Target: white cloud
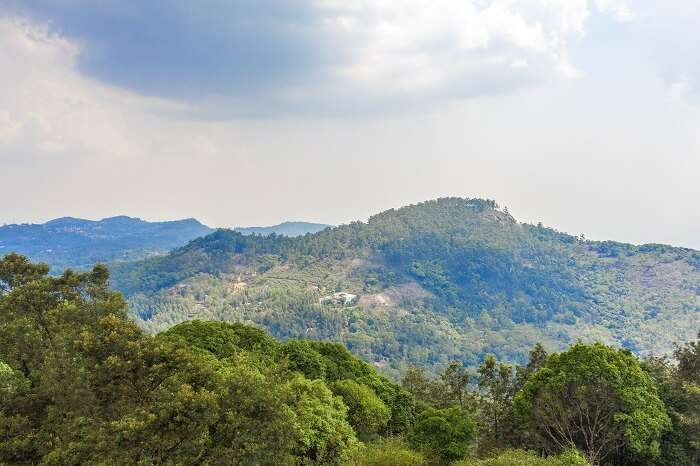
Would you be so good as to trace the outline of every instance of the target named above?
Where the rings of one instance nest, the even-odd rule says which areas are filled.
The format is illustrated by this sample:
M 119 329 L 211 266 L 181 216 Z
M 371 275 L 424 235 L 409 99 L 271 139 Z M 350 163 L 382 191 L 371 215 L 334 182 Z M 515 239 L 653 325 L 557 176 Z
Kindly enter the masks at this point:
M 347 61 L 337 65 L 336 74 L 348 84 L 373 93 L 402 95 L 424 93 L 434 99 L 436 94 L 451 97 L 496 93 L 552 78 L 577 76 L 576 68 L 568 61 L 567 50 L 569 42 L 582 36 L 586 19 L 589 15 L 587 0 L 497 0 L 492 2 L 441 0 L 406 0 L 399 2 L 388 0 L 365 0 L 350 2 L 329 0 L 321 3 L 335 13 L 327 18 L 329 28 L 344 39 L 343 43 L 352 50 Z
M 58 30 L 86 47 L 76 51 L 81 70 L 106 82 L 139 92 L 181 100 L 220 114 L 333 113 L 339 116 L 356 110 L 366 113 L 429 107 L 454 99 L 507 93 L 525 87 L 580 76 L 582 72 L 569 59 L 569 46 L 583 38 L 587 19 L 596 11 L 622 19 L 630 14 L 624 0 L 307 0 L 291 3 L 268 0 L 257 8 L 239 0 L 224 4 L 203 2 L 180 8 L 163 8 L 164 14 L 155 21 L 152 16 L 154 5 L 167 4 L 166 0 L 154 0 L 149 8 L 137 2 L 115 5 L 107 16 L 94 1 L 78 0 L 62 8 L 34 5 L 17 11 L 55 22 Z M 152 37 L 148 44 L 140 44 L 132 37 Z M 256 54 L 241 44 L 256 44 Z
M 106 86 L 83 76 L 76 70 L 75 61 L 80 50 L 77 45 L 56 34 L 50 33 L 47 27 L 15 19 L 0 18 L 0 83 L 0 149 L 0 157 L 17 157 L 21 154 L 40 154 L 44 157 L 76 157 L 85 156 L 115 159 L 142 153 L 144 140 L 139 126 L 154 118 L 153 112 L 182 108 L 181 105 L 160 100 L 146 98 Z

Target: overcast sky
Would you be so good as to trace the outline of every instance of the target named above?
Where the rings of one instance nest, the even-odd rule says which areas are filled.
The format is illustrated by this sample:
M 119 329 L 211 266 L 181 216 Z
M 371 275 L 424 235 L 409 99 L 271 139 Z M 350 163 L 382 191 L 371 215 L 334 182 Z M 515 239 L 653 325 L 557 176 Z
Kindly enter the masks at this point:
M 700 3 L 696 0 L 387 0 L 148 0 L 0 0 L 0 223 L 37 222 L 60 216 L 95 218 L 124 214 L 152 220 L 194 217 L 212 226 L 267 225 L 290 219 L 339 224 L 366 217 L 385 209 L 447 195 L 493 198 L 522 221 L 536 222 L 595 239 L 663 243 L 700 248 Z

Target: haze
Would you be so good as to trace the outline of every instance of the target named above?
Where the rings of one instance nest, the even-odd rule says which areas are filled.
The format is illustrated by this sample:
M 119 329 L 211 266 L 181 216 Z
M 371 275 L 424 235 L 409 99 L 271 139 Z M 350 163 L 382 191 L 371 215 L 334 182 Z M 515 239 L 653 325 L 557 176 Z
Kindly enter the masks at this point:
M 493 198 L 520 220 L 545 224 L 573 234 L 638 243 L 653 242 L 700 248 L 700 59 L 700 3 L 694 0 L 656 1 L 577 0 L 529 1 L 336 0 L 151 2 L 124 1 L 0 0 L 0 223 L 38 222 L 66 215 L 96 219 L 123 213 L 151 220 L 194 217 L 211 226 L 267 225 L 290 219 L 338 224 L 365 218 L 384 209 L 447 195 Z

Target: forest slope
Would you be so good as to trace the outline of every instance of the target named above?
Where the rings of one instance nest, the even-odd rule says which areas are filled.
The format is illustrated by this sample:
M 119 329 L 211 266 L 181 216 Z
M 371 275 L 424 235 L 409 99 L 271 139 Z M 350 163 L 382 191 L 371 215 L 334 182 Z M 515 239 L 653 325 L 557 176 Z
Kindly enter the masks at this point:
M 434 367 L 457 357 L 473 367 L 488 353 L 522 364 L 530 347 L 538 340 L 554 351 L 579 340 L 613 343 L 640 354 L 669 352 L 675 343 L 690 339 L 700 326 L 700 252 L 661 245 L 636 246 L 624 243 L 588 241 L 544 227 L 520 223 L 490 200 L 446 198 L 383 212 L 367 220 L 295 238 L 276 236 L 245 236 L 229 230 L 218 230 L 164 256 L 113 267 L 113 284 L 128 296 L 134 316 L 143 327 L 154 333 L 191 318 L 246 322 L 261 325 L 280 338 L 302 337 L 338 341 L 382 369 L 392 373 L 410 362 Z

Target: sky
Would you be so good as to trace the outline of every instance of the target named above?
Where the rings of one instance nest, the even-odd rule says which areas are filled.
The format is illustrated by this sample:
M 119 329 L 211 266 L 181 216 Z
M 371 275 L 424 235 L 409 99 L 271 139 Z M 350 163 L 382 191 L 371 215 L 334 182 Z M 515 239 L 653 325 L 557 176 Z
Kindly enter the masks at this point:
M 103 0 L 0 0 L 0 223 L 42 222 L 62 215 L 96 219 L 121 214 L 156 220 L 194 217 L 211 226 L 269 225 L 288 219 L 338 224 L 364 218 L 386 209 L 444 196 L 493 198 L 521 221 L 538 222 L 576 235 L 638 243 L 664 243 L 700 249 L 700 3 L 695 0 L 258 0 Z

